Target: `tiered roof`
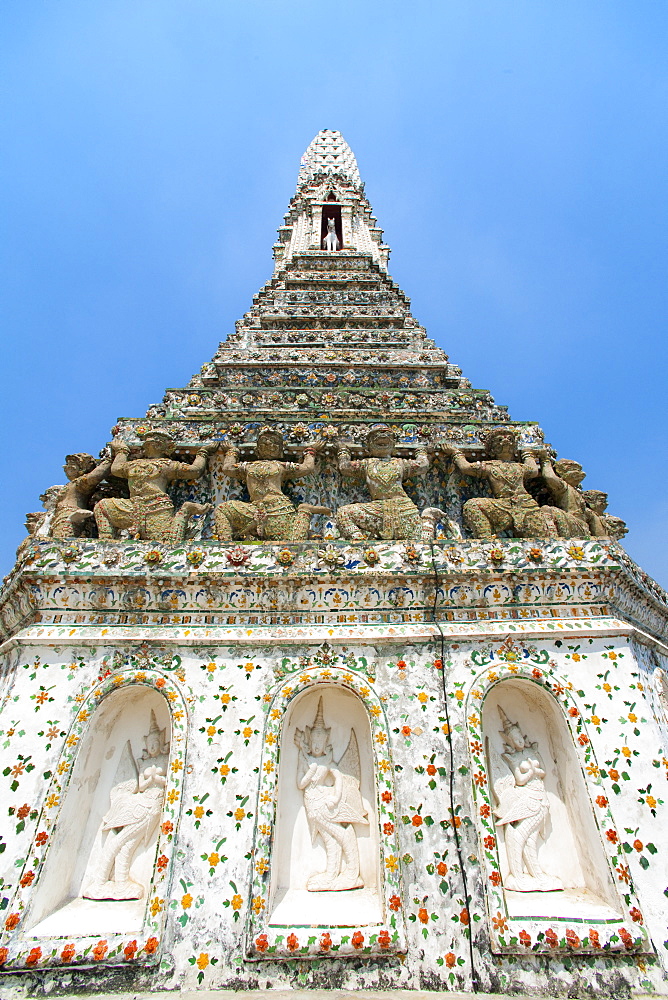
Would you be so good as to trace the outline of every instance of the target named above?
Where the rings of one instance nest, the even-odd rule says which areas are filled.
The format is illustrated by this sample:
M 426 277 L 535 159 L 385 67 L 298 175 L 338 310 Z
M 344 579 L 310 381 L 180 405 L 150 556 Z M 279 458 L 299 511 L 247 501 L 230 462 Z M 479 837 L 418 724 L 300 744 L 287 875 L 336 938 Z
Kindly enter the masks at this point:
M 238 441 L 252 441 L 261 423 L 277 423 L 289 442 L 303 443 L 305 428 L 311 437 L 324 433 L 361 441 L 370 423 L 384 421 L 394 424 L 399 440 L 409 447 L 420 437 L 459 436 L 462 444 L 479 447 L 489 425 L 509 421 L 505 407 L 497 406 L 487 390 L 475 390 L 410 312 L 410 300 L 386 272 L 389 252 L 365 194 L 355 157 L 340 133 L 325 129 L 316 136 L 302 158 L 297 187 L 274 248 L 275 268 L 272 277 L 254 297 L 251 307 L 213 357 L 184 389 L 169 389 L 162 406 L 151 408 L 148 417 L 170 421 L 180 441 L 228 435 L 233 424 Z M 336 252 L 322 249 L 323 219 L 338 211 L 342 245 Z M 518 425 L 526 445 L 540 439 L 540 430 L 533 424 Z M 128 430 L 138 421 L 123 421 Z

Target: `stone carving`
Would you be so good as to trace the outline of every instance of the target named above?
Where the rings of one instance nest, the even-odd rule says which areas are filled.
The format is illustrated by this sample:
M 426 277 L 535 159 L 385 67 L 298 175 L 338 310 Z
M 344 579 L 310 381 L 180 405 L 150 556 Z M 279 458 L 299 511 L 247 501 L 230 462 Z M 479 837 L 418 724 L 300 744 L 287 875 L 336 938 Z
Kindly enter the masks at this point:
M 227 501 L 216 508 L 214 516 L 217 536 L 220 541 L 228 541 L 234 538 L 257 537 L 269 540 L 298 541 L 307 539 L 311 517 L 317 514 L 332 514 L 328 507 L 305 503 L 300 504 L 296 509 L 281 488 L 287 479 L 304 477 L 314 473 L 316 466 L 316 456 L 322 445 L 316 444 L 306 446 L 302 463 L 283 462 L 283 439 L 280 433 L 266 427 L 259 431 L 256 446 L 257 460 L 252 462 L 238 462 L 238 448 L 228 444 L 221 470 L 227 476 L 238 479 L 245 483 L 250 497 L 251 503 L 234 500 Z
M 174 480 L 193 480 L 199 478 L 206 469 L 208 455 L 218 450 L 217 443 L 200 447 L 192 464 L 182 463 L 168 458 L 174 449 L 174 439 L 167 433 L 160 431 L 148 431 L 143 438 L 143 457 L 129 460 L 129 445 L 116 438 L 111 446 L 114 457 L 111 467 L 111 474 L 128 480 L 130 495 L 129 499 L 109 498 L 101 500 L 95 505 L 94 512 L 100 538 L 106 540 L 116 538 L 119 529 L 128 529 L 132 537 L 176 545 L 184 540 L 189 517 L 207 512 L 212 505 L 186 501 L 177 513 L 166 491 L 168 483 Z
M 429 507 L 422 510 L 420 514 L 421 524 L 421 540 L 424 542 L 432 541 L 435 537 L 438 523 L 442 524 L 447 538 L 462 538 L 460 527 L 455 522 L 449 519 L 445 511 L 439 508 L 433 507 Z
M 408 496 L 402 486 L 404 480 L 416 475 L 424 475 L 430 467 L 425 446 L 419 445 L 415 459 L 405 459 L 393 456 L 395 437 L 388 425 L 378 424 L 369 431 L 366 441 L 369 457 L 359 460 L 351 460 L 349 446 L 342 442 L 338 448 L 338 468 L 341 475 L 364 481 L 372 497 L 372 502 L 344 505 L 336 511 L 336 521 L 339 532 L 345 538 L 363 540 L 372 538 L 387 539 L 420 539 L 422 535 L 421 517 L 417 507 Z
M 43 511 L 25 513 L 25 527 L 28 532 L 28 536 L 22 540 L 17 549 L 16 555 L 17 559 L 24 553 L 33 538 L 43 538 L 48 537 L 51 523 L 58 498 L 65 488 L 61 485 L 54 485 L 39 496 L 43 506 Z
M 339 891 L 364 887 L 364 882 L 360 874 L 359 852 L 354 823 L 368 824 L 368 816 L 364 807 L 360 791 L 360 757 L 355 731 L 351 729 L 347 748 L 338 762 L 333 761 L 332 747 L 329 741 L 331 730 L 324 725 L 323 700 L 321 696 L 313 724 L 295 732 L 295 743 L 299 751 L 297 777 L 298 788 L 304 792 L 304 805 L 313 844 L 320 837 L 326 852 L 326 871 L 310 875 L 306 883 L 308 891 Z
M 601 521 L 587 506 L 584 496 L 578 488 L 585 475 L 580 464 L 571 460 L 559 460 L 553 464 L 545 455 L 541 457 L 541 474 L 556 505 L 543 507 L 543 512 L 551 517 L 561 538 L 573 538 L 602 537 L 606 534 Z
M 130 877 L 130 868 L 137 849 L 148 842 L 157 825 L 161 813 L 165 790 L 167 766 L 169 757 L 169 744 L 165 742 L 165 730 L 158 727 L 155 715 L 151 710 L 149 733 L 144 737 L 145 749 L 139 759 L 135 759 L 130 741 L 126 745 L 117 773 L 117 781 L 110 793 L 110 807 L 102 821 L 102 833 L 108 834 L 98 856 L 94 861 L 91 878 L 82 895 L 89 899 L 122 900 L 143 898 L 145 888 Z
M 328 251 L 335 251 L 338 249 L 339 243 L 338 237 L 335 230 L 335 220 L 332 218 L 327 218 L 327 234 L 323 241 L 323 248 Z
M 660 712 L 656 714 L 659 722 L 665 725 L 668 725 L 668 676 L 662 668 L 656 667 L 652 674 L 652 684 L 654 689 L 655 697 L 658 702 Z
M 43 519 L 42 523 L 46 532 L 46 522 L 50 523 L 51 518 L 55 510 L 58 498 L 65 487 L 62 485 L 53 485 L 46 490 L 39 498 L 44 508 L 44 512 L 37 512 Z
M 585 490 L 582 494 L 588 509 L 587 516 L 601 523 L 603 529 L 601 537 L 607 537 L 616 541 L 621 540 L 628 532 L 627 523 L 620 518 L 606 513 L 608 502 L 608 493 L 596 490 Z
M 77 453 L 66 456 L 64 471 L 69 481 L 62 489 L 57 499 L 49 533 L 52 537 L 61 539 L 81 536 L 84 529 L 94 517 L 93 510 L 87 507 L 89 499 L 101 482 L 109 475 L 112 465 L 112 459 L 105 459 L 97 465 L 94 457 L 86 453 Z
M 523 451 L 521 463 L 516 460 L 517 442 L 512 430 L 505 428 L 495 428 L 487 436 L 486 447 L 490 460 L 470 464 L 459 449 L 447 443 L 440 446 L 443 453 L 452 456 L 456 467 L 463 475 L 487 479 L 494 498 L 481 497 L 467 500 L 463 507 L 464 522 L 475 537 L 492 540 L 498 532 L 511 530 L 514 537 L 557 538 L 557 531 L 551 519 L 527 490 L 525 484 L 526 480 L 537 477 L 540 470 L 533 454 L 529 451 Z
M 558 890 L 563 888 L 561 880 L 545 873 L 539 863 L 537 846 L 539 837 L 544 831 L 549 812 L 549 804 L 544 784 L 545 770 L 536 742 L 530 743 L 517 724 L 511 721 L 499 706 L 504 744 L 501 757 L 510 772 L 494 782 L 494 794 L 498 804 L 494 811 L 497 827 L 504 827 L 509 874 L 504 883 L 506 889 L 525 892 Z

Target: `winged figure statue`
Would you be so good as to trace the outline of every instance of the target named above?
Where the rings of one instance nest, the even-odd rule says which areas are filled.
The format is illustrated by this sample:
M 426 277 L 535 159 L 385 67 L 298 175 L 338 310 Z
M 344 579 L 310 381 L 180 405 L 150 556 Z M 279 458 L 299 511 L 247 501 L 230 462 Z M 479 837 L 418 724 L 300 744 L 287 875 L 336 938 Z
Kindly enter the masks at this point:
M 150 729 L 144 740 L 146 748 L 137 760 L 134 755 L 129 739 L 120 758 L 115 781 L 110 793 L 110 806 L 102 821 L 102 833 L 106 838 L 93 867 L 92 876 L 83 893 L 84 898 L 117 900 L 138 899 L 144 895 L 144 887 L 130 876 L 130 869 L 134 856 L 142 843 L 147 844 L 157 825 L 164 798 L 169 750 L 169 744 L 165 742 L 165 730 L 159 728 L 154 712 L 151 710 Z
M 544 835 L 550 807 L 543 779 L 546 773 L 536 742 L 530 742 L 518 725 L 510 720 L 500 705 L 499 710 L 503 728 L 501 732 L 504 742 L 504 750 L 500 755 L 509 771 L 494 782 L 494 793 L 498 804 L 494 811 L 497 826 L 504 829 L 509 872 L 504 884 L 506 889 L 525 892 L 558 890 L 563 888 L 561 881 L 543 871 L 538 858 L 538 837 Z
M 360 791 L 361 774 L 359 748 L 355 732 L 352 728 L 347 746 L 338 763 L 334 761 L 330 739 L 331 729 L 325 726 L 322 697 L 320 697 L 314 724 L 295 731 L 295 743 L 299 750 L 297 780 L 298 788 L 304 792 L 304 806 L 313 844 L 320 838 L 326 853 L 326 871 L 311 874 L 306 882 L 309 891 L 337 891 L 361 888 L 364 884 L 361 876 L 357 836 L 353 824 L 368 824 L 369 820 Z

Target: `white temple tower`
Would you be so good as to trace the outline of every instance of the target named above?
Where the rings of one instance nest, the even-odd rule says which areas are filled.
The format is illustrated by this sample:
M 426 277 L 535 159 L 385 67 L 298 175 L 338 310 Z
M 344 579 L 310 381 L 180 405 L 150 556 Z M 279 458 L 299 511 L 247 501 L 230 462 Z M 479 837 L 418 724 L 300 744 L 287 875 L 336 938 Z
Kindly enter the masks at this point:
M 0 594 L 0 738 L 3 823 L 0 827 L 0 996 L 23 996 L 27 976 L 46 990 L 237 988 L 425 989 L 568 995 L 666 992 L 668 893 L 665 790 L 668 773 L 668 598 L 623 551 L 624 523 L 605 514 L 602 497 L 580 490 L 576 463 L 560 462 L 536 423 L 512 421 L 486 390 L 476 390 L 412 316 L 409 300 L 387 274 L 389 251 L 366 198 L 354 154 L 338 132 L 324 130 L 308 146 L 276 246 L 274 272 L 228 338 L 185 388 L 173 388 L 141 418 L 121 419 L 100 458 L 71 455 L 68 487 L 49 492 Z

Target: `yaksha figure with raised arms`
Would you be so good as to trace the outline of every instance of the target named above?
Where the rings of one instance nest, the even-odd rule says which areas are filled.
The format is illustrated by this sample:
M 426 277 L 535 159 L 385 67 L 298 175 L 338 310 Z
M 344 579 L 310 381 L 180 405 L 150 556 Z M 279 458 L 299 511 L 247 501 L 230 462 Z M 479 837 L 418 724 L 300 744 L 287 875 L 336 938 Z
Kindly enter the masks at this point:
M 539 467 L 530 450 L 523 453 L 521 463 L 516 458 L 517 444 L 514 432 L 509 428 L 496 428 L 487 435 L 486 447 L 489 460 L 470 463 L 459 449 L 447 443 L 440 446 L 443 453 L 452 456 L 456 467 L 463 475 L 487 479 L 494 498 L 483 497 L 470 499 L 464 504 L 463 513 L 465 523 L 475 537 L 483 539 L 493 539 L 498 532 L 509 530 L 513 532 L 513 537 L 553 538 L 558 537 L 553 521 L 526 489 L 525 482 L 539 475 Z
M 364 887 L 360 871 L 359 851 L 354 823 L 369 824 L 360 791 L 360 759 L 356 735 L 352 728 L 346 750 L 338 762 L 334 762 L 330 739 L 331 729 L 324 726 L 323 701 L 320 697 L 313 726 L 306 726 L 304 731 L 297 728 L 294 739 L 299 751 L 297 777 L 298 788 L 304 792 L 304 805 L 313 844 L 319 837 L 325 849 L 326 859 L 326 871 L 309 875 L 306 886 L 309 891 L 340 891 Z
M 283 439 L 280 433 L 267 427 L 260 429 L 256 445 L 257 461 L 238 462 L 238 448 L 228 445 L 221 470 L 224 475 L 238 479 L 245 483 L 251 502 L 247 503 L 237 500 L 226 501 L 216 508 L 214 517 L 217 536 L 221 542 L 252 535 L 268 540 L 298 541 L 307 540 L 311 518 L 317 514 L 332 514 L 328 507 L 303 503 L 296 508 L 282 491 L 283 483 L 288 479 L 306 477 L 315 471 L 317 454 L 321 446 L 316 444 L 306 446 L 302 463 L 283 462 Z
M 94 515 L 92 509 L 88 508 L 88 500 L 99 485 L 110 474 L 112 459 L 105 459 L 97 465 L 94 457 L 86 453 L 66 455 L 64 470 L 69 482 L 61 491 L 57 498 L 49 532 L 52 537 L 60 539 L 80 537 L 88 521 L 92 523 Z
M 140 899 L 144 894 L 143 886 L 131 878 L 130 869 L 135 853 L 142 844 L 147 844 L 158 823 L 164 798 L 169 750 L 169 744 L 165 742 L 165 730 L 158 727 L 155 715 L 151 710 L 149 733 L 144 737 L 145 749 L 139 759 L 135 760 L 129 740 L 120 760 L 116 783 L 110 793 L 110 806 L 102 821 L 102 833 L 108 835 L 93 865 L 91 878 L 83 893 L 86 899 Z
M 617 541 L 621 540 L 628 532 L 627 524 L 620 518 L 607 513 L 608 499 L 607 493 L 596 490 L 587 490 L 581 493 L 587 505 L 588 524 L 592 525 L 592 521 L 596 524 L 600 524 L 602 528 L 602 534 L 592 528 L 592 534 L 598 537 L 605 537 Z
M 403 481 L 411 477 L 424 475 L 430 468 L 425 445 L 419 445 L 414 459 L 394 457 L 395 437 L 388 425 L 375 425 L 367 435 L 366 443 L 369 457 L 352 461 L 349 447 L 343 443 L 338 446 L 338 467 L 341 475 L 364 481 L 372 497 L 372 502 L 345 505 L 337 510 L 336 521 L 340 534 L 346 538 L 360 540 L 372 538 L 381 539 L 421 539 L 421 513 L 402 487 Z
M 585 475 L 580 464 L 571 460 L 560 460 L 553 463 L 546 457 L 541 458 L 541 474 L 556 505 L 542 508 L 551 517 L 561 538 L 570 538 L 605 537 L 606 533 L 601 521 L 587 506 L 585 498 L 578 488 Z
M 100 539 L 116 538 L 118 529 L 129 529 L 132 537 L 175 545 L 183 542 L 189 518 L 206 512 L 211 506 L 187 500 L 177 513 L 167 491 L 168 484 L 175 480 L 195 480 L 203 474 L 206 468 L 208 455 L 217 450 L 218 444 L 209 444 L 200 448 L 192 464 L 175 461 L 168 457 L 174 452 L 175 442 L 170 435 L 161 431 L 149 431 L 143 437 L 143 457 L 129 460 L 129 445 L 116 438 L 111 446 L 114 457 L 110 474 L 128 479 L 130 499 L 109 498 L 99 501 L 94 508 Z
M 17 559 L 24 553 L 33 539 L 44 538 L 49 536 L 57 502 L 62 493 L 67 488 L 62 485 L 55 485 L 48 488 L 40 497 L 44 510 L 26 513 L 25 526 L 29 535 L 22 541 L 17 549 Z
M 517 724 L 512 722 L 499 706 L 503 730 L 504 747 L 501 757 L 510 772 L 494 782 L 494 793 L 499 805 L 495 808 L 496 826 L 504 828 L 509 874 L 504 883 L 505 889 L 519 891 L 548 891 L 562 889 L 563 885 L 559 879 L 544 872 L 538 861 L 538 838 L 544 831 L 549 812 L 549 803 L 543 779 L 546 773 L 535 742 L 530 743 Z

